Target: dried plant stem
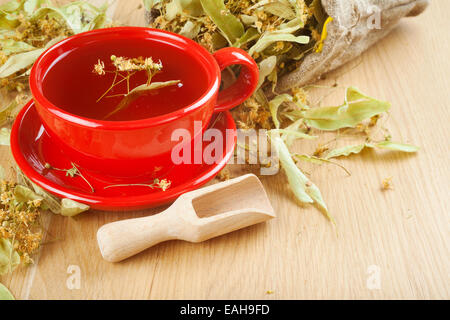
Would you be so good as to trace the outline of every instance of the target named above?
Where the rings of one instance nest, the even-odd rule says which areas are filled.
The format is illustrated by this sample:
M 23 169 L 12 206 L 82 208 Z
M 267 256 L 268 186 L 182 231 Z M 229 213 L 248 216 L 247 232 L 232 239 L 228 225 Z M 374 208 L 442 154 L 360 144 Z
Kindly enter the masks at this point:
M 108 94 L 114 87 L 118 85 L 124 81 L 127 81 L 127 85 L 129 89 L 129 78 L 135 74 L 137 72 L 134 72 L 125 77 L 117 71 L 115 71 L 115 76 L 113 82 L 108 90 L 98 98 L 96 102 L 98 102 Z M 122 76 L 122 79 L 116 82 L 117 78 L 118 75 Z M 109 71 L 105 71 L 109 73 L 111 72 Z
M 56 168 L 47 163 L 45 167 L 48 169 L 52 169 L 57 171 L 61 171 L 66 173 L 66 176 L 75 177 L 73 176 L 78 176 L 82 178 L 90 188 L 92 193 L 96 192 L 91 184 L 84 176 L 80 171 L 78 167 L 75 163 L 71 162 L 72 168 L 70 169 L 64 169 Z

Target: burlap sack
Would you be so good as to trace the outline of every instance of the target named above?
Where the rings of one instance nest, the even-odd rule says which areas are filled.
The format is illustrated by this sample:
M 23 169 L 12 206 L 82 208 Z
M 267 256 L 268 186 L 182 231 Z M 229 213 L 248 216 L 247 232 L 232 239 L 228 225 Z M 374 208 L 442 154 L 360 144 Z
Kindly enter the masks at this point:
M 282 92 L 294 87 L 299 87 L 315 81 L 318 77 L 352 60 L 380 39 L 388 34 L 402 17 L 415 16 L 423 12 L 429 4 L 429 0 L 322 0 L 323 6 L 328 15 L 334 19 L 328 26 L 328 35 L 324 43 L 322 52 L 309 54 L 297 69 L 279 79 L 277 91 Z

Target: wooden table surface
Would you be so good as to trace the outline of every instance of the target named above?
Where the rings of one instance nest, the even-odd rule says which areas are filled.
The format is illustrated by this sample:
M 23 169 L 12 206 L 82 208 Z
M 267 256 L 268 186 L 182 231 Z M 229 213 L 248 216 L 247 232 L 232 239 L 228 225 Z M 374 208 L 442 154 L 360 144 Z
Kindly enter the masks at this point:
M 72 219 L 48 214 L 44 219 L 48 229 L 47 242 L 36 257 L 34 266 L 20 268 L 11 275 L 0 279 L 20 299 L 309 299 L 450 299 L 449 222 L 449 142 L 450 63 L 448 59 L 450 54 L 449 19 L 450 1 L 435 0 L 422 16 L 406 19 L 386 38 L 362 55 L 361 59 L 329 75 L 328 79 L 338 79 L 340 84 L 353 85 L 372 95 L 393 102 L 388 125 L 394 139 L 419 145 L 422 149 L 415 155 L 370 151 L 339 161 L 353 173 L 349 178 L 338 167 L 322 166 L 311 169 L 311 179 L 319 186 L 338 225 L 338 236 L 327 220 L 314 207 L 298 205 L 289 191 L 284 175 L 261 177 L 278 215 L 277 219 L 198 244 L 175 241 L 164 243 L 121 263 L 111 264 L 102 259 L 96 243 L 96 231 L 102 224 L 122 219 L 149 215 L 161 209 L 130 213 L 90 212 Z M 119 22 L 131 25 L 144 25 L 143 9 L 138 7 L 140 0 L 116 0 L 109 11 Z M 0 149 L 0 159 L 3 167 L 10 167 L 12 159 L 6 146 Z M 394 190 L 383 191 L 379 188 L 386 177 L 393 177 Z M 235 165 L 231 168 L 234 175 L 245 173 L 246 168 Z M 79 290 L 70 285 L 77 273 L 80 277 Z

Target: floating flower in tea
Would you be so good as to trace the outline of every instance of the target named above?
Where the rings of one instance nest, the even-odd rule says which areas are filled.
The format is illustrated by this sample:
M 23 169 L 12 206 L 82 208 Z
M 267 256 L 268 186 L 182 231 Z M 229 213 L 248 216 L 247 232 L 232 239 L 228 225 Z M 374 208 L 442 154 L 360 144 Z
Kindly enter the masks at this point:
M 123 96 L 123 98 L 113 111 L 107 114 L 103 119 L 107 119 L 118 112 L 124 109 L 140 96 L 157 89 L 178 84 L 181 80 L 173 80 L 162 82 L 156 82 L 152 83 L 152 78 L 158 73 L 162 71 L 163 67 L 162 62 L 154 62 L 152 57 L 146 57 L 130 58 L 119 56 L 111 55 L 111 61 L 115 69 L 114 71 L 106 70 L 104 62 L 100 60 L 94 66 L 93 72 L 101 76 L 110 73 L 114 74 L 113 82 L 109 88 L 97 101 L 98 102 L 104 98 Z M 147 75 L 147 82 L 130 90 L 130 78 L 138 72 L 145 71 Z M 127 93 L 112 95 L 107 95 L 113 88 L 124 81 L 126 81 L 127 85 Z

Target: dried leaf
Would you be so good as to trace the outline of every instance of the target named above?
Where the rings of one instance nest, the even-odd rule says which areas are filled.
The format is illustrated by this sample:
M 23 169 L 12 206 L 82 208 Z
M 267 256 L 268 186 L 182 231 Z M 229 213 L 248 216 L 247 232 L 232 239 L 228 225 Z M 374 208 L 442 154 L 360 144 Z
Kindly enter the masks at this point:
M 19 71 L 26 69 L 32 65 L 35 61 L 45 50 L 43 49 L 37 49 L 27 52 L 17 54 L 10 57 L 0 68 L 0 78 L 4 78 L 14 74 Z
M 66 198 L 65 198 L 61 200 L 61 215 L 64 216 L 71 217 L 77 215 L 81 213 L 89 210 L 90 208 L 88 205 L 80 203 L 70 199 Z
M 271 138 L 275 146 L 280 159 L 281 165 L 285 172 L 287 176 L 289 184 L 292 190 L 295 195 L 301 202 L 308 203 L 312 203 L 315 201 L 306 193 L 306 183 L 309 181 L 306 176 L 302 173 L 293 160 L 287 147 L 283 141 L 279 136 L 272 135 Z
M 145 9 L 148 11 L 150 11 L 152 8 L 154 4 L 154 1 L 152 0 L 143 0 L 143 4 Z
M 316 136 L 312 136 L 298 130 L 280 129 L 273 129 L 269 131 L 269 135 L 271 133 L 278 133 L 282 135 L 283 142 L 284 140 L 287 136 L 291 136 L 302 139 L 314 139 L 319 138 Z
M 267 33 L 260 38 L 249 50 L 249 54 L 253 56 L 255 54 L 263 51 L 270 45 L 276 42 L 292 42 L 302 44 L 307 44 L 309 41 L 309 37 L 300 35 L 301 36 L 295 36 L 289 33 L 277 33 L 271 32 L 273 33 Z
M 334 107 L 324 107 L 312 108 L 303 112 L 303 116 L 305 119 L 307 124 L 315 128 L 322 130 L 335 130 L 348 127 L 354 127 L 363 121 L 381 113 L 388 111 L 391 103 L 378 100 L 363 94 L 357 89 L 353 87 L 347 88 L 346 100 L 343 105 Z
M 25 12 L 29 15 L 32 15 L 35 10 L 39 8 L 46 2 L 48 2 L 45 0 L 26 0 L 24 3 L 23 7 Z
M 367 145 L 368 144 L 359 144 L 361 145 L 344 146 L 346 147 L 339 148 L 332 150 L 326 155 L 325 159 L 335 158 L 337 157 L 344 156 L 348 156 L 351 154 L 357 154 L 361 152 Z
M 201 24 L 199 23 L 193 22 L 189 20 L 184 24 L 184 25 L 179 34 L 191 39 L 195 38 L 198 34 L 201 28 Z
M 0 11 L 10 13 L 12 13 L 20 9 L 23 1 L 11 0 L 1 5 L 0 6 Z
M 387 149 L 396 151 L 400 151 L 409 153 L 413 153 L 419 151 L 420 148 L 416 146 L 407 144 L 394 142 L 390 141 L 383 141 L 378 143 L 377 142 L 376 146 L 383 149 Z
M 300 160 L 309 162 L 317 164 L 332 164 L 337 166 L 341 168 L 350 176 L 351 174 L 346 168 L 338 163 L 331 161 L 327 159 L 321 158 L 314 156 L 303 155 L 295 154 L 295 158 L 299 159 Z
M 298 131 L 300 127 L 303 123 L 303 119 L 300 119 L 296 120 L 284 129 L 287 130 L 294 131 Z M 289 147 L 292 145 L 296 138 L 296 136 L 292 135 L 282 135 L 282 138 L 285 142 L 288 147 Z
M 411 153 L 417 152 L 420 148 L 415 146 L 406 144 L 389 141 L 381 141 L 383 142 L 366 143 L 357 145 L 347 146 L 340 148 L 332 150 L 326 155 L 326 159 L 334 158 L 342 156 L 348 156 L 352 154 L 357 154 L 366 148 L 378 148 L 404 152 Z
M 61 7 L 59 8 L 51 6 L 41 7 L 33 13 L 30 19 L 33 20 L 38 20 L 47 15 L 58 19 L 62 19 L 70 30 L 74 33 L 78 33 L 91 30 L 94 28 L 99 28 L 104 26 L 110 20 L 106 19 L 105 13 L 108 6 L 97 7 L 84 1 L 77 1 Z
M 247 26 L 253 25 L 258 21 L 257 17 L 249 15 L 242 14 L 239 16 L 243 24 Z
M 280 128 L 280 123 L 278 119 L 278 109 L 281 104 L 285 102 L 292 102 L 293 100 L 292 96 L 288 94 L 280 94 L 282 95 L 278 95 L 270 101 L 269 102 L 269 108 L 272 118 L 276 128 Z
M 0 300 L 4 301 L 5 300 L 15 300 L 14 296 L 12 294 L 4 285 L 0 283 Z
M 0 28 L 3 29 L 10 30 L 14 30 L 20 23 L 16 15 L 8 13 L 5 11 L 0 11 Z
M 239 47 L 239 48 L 251 41 L 256 40 L 260 35 L 257 29 L 255 28 L 248 28 L 245 32 L 233 45 L 235 47 Z
M 295 18 L 296 14 L 292 7 L 293 6 L 290 6 L 288 2 L 276 1 L 278 2 L 270 2 L 263 6 L 264 10 L 265 11 L 271 14 L 281 17 L 281 18 L 290 20 Z
M 301 171 L 294 162 L 288 149 L 281 137 L 275 133 L 270 136 L 276 148 L 281 164 L 281 166 L 284 170 L 287 176 L 289 184 L 297 199 L 305 203 L 316 203 L 329 220 L 335 224 L 333 217 L 329 213 L 320 191 L 317 186 L 312 183 Z
M 11 130 L 7 128 L 1 128 L 0 131 L 0 145 L 10 146 L 10 138 Z
M 37 49 L 30 51 L 13 55 L 0 67 L 0 78 L 4 78 L 14 74 L 19 71 L 29 68 L 35 61 L 45 50 L 58 42 L 64 38 L 62 37 L 58 37 L 46 43 L 48 44 L 43 48 Z
M 14 99 L 5 107 L 0 110 L 0 124 L 2 124 L 6 122 L 11 116 L 15 109 L 17 108 L 18 104 L 16 99 Z
M 224 4 L 223 0 L 200 0 L 202 5 L 203 9 L 210 18 L 217 26 L 221 31 L 230 44 L 235 43 L 244 33 L 244 28 L 241 22 L 228 10 Z
M 43 197 L 37 195 L 34 191 L 27 187 L 22 185 L 16 185 L 14 189 L 14 195 L 17 200 L 25 203 L 29 201 L 38 200 L 42 200 L 43 202 Z
M 60 202 L 58 198 L 50 194 L 40 187 L 38 186 L 30 180 L 29 181 L 33 188 L 36 194 L 42 197 L 43 199 L 43 203 L 41 206 L 43 210 L 49 209 L 52 212 L 56 214 L 60 214 L 61 212 L 61 206 Z
M 259 78 L 258 82 L 257 89 L 264 83 L 266 77 L 275 69 L 277 60 L 276 56 L 270 56 L 262 60 L 259 64 Z
M 28 44 L 28 43 L 20 41 L 16 41 L 13 39 L 2 39 L 4 40 L 0 40 L 0 46 L 3 53 L 4 54 L 8 56 L 12 54 L 15 54 L 23 52 L 31 51 L 37 49 L 33 46 Z
M 165 7 L 165 18 L 169 21 L 170 21 L 176 18 L 177 15 L 182 14 L 183 10 L 180 0 L 171 0 Z
M 13 271 L 20 263 L 20 257 L 18 253 L 14 250 L 11 241 L 8 239 L 0 238 L 0 275 L 4 275 Z
M 141 95 L 146 93 L 152 91 L 169 86 L 175 85 L 181 82 L 179 80 L 170 80 L 172 81 L 160 82 L 153 82 L 149 85 L 145 84 L 138 86 L 133 89 L 124 97 L 116 108 L 111 112 L 104 117 L 106 119 L 110 117 L 125 108 L 133 101 Z

